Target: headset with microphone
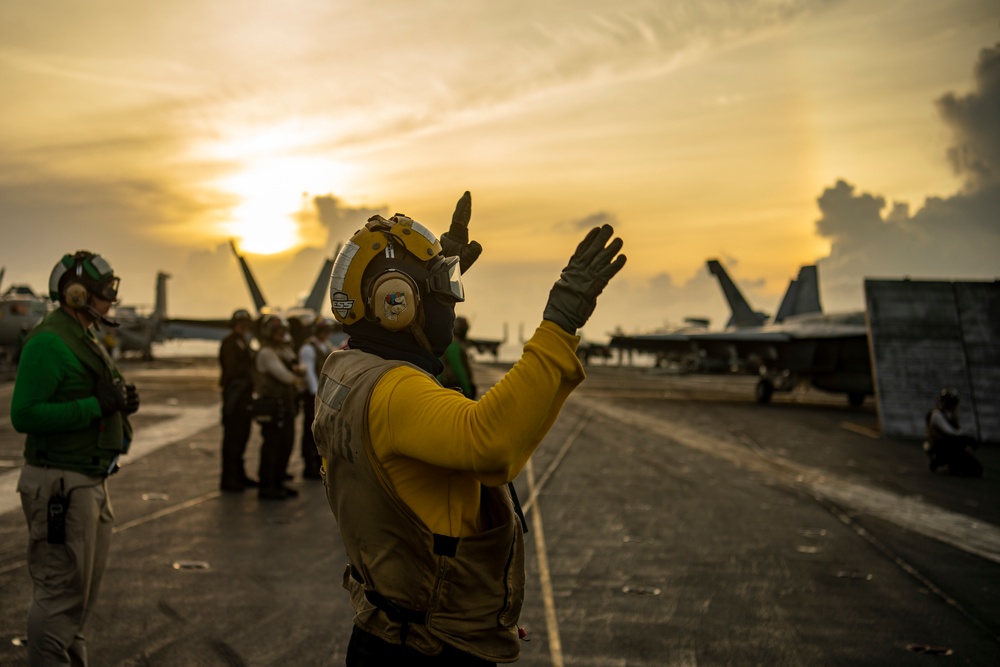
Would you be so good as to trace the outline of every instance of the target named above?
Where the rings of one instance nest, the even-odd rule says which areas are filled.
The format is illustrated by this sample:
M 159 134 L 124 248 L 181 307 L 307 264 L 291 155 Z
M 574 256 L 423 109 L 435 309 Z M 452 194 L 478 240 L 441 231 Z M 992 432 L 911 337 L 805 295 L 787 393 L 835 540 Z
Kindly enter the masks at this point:
M 63 304 L 70 309 L 86 312 L 90 317 L 106 326 L 118 327 L 119 323 L 110 319 L 95 308 L 90 300 L 92 296 L 112 303 L 117 301 L 119 280 L 106 260 L 99 255 L 82 249 L 74 254 L 67 254 L 56 264 L 50 276 L 49 286 L 50 298 Z
M 425 226 L 399 213 L 388 219 L 376 214 L 343 246 L 334 263 L 330 282 L 331 306 L 335 319 L 347 326 L 364 319 L 375 323 L 381 328 L 391 332 L 409 331 L 424 348 L 430 350 L 431 345 L 424 330 L 424 305 L 421 299 L 433 297 L 453 303 L 464 301 L 459 257 L 444 257 L 440 242 Z

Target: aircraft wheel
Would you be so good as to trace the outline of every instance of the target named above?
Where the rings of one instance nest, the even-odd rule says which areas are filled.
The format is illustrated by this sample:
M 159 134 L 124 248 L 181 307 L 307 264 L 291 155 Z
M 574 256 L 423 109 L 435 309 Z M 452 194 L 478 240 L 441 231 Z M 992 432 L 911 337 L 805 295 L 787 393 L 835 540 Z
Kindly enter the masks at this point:
M 847 396 L 849 405 L 852 407 L 860 407 L 863 405 L 865 398 L 865 394 L 857 392 L 850 392 Z
M 755 400 L 760 404 L 768 404 L 771 400 L 774 389 L 773 383 L 766 379 L 762 379 L 758 381 L 755 390 Z

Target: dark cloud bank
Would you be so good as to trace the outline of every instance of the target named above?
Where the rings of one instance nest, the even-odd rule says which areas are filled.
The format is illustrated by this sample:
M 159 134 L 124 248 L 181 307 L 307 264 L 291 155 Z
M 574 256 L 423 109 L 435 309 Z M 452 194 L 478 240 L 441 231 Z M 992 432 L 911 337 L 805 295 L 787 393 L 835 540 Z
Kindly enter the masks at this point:
M 953 135 L 947 158 L 963 183 L 961 190 L 947 197 L 928 197 L 921 208 L 912 214 L 906 204 L 893 202 L 890 207 L 883 196 L 857 191 L 857 187 L 842 179 L 817 198 L 822 217 L 816 222 L 816 233 L 832 242 L 830 255 L 818 261 L 823 296 L 826 304 L 857 308 L 863 303 L 863 277 L 963 279 L 1000 278 L 1000 43 L 982 50 L 974 68 L 975 88 L 965 96 L 949 93 L 936 100 L 937 110 Z

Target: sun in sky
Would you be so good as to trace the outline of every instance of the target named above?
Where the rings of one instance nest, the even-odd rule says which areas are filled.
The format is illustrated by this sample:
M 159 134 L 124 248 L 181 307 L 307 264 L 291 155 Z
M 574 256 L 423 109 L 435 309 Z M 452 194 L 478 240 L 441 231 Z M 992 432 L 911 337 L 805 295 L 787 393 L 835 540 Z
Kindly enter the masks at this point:
M 241 249 L 255 254 L 276 254 L 304 245 L 310 245 L 312 229 L 303 229 L 302 200 L 306 193 L 321 193 L 344 189 L 349 171 L 346 166 L 328 157 L 308 154 L 310 131 L 296 124 L 284 123 L 273 127 L 235 134 L 232 138 L 207 147 L 205 151 L 216 157 L 231 161 L 234 166 L 233 172 L 213 183 L 218 189 L 234 197 L 238 202 L 220 231 L 228 238 L 234 238 Z

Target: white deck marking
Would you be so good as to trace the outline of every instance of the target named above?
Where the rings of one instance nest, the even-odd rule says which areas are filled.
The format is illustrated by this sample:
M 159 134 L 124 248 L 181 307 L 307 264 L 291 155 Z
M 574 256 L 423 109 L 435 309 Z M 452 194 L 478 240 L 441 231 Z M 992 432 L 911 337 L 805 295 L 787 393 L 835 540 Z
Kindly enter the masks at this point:
M 731 438 L 709 437 L 683 422 L 675 422 L 621 405 L 612 405 L 585 397 L 574 397 L 575 402 L 606 417 L 656 434 L 682 445 L 729 461 L 738 466 L 797 484 L 817 496 L 851 509 L 883 519 L 912 532 L 936 539 L 966 552 L 1000 563 L 1000 528 L 975 519 L 862 483 L 842 479 L 817 469 L 795 463 L 776 455 L 762 456 Z
M 539 577 L 545 612 L 546 625 L 549 641 L 549 651 L 553 667 L 563 667 L 564 663 L 557 619 L 555 608 L 551 577 L 544 538 L 541 513 L 537 508 L 532 514 L 532 526 L 535 541 L 539 572 Z M 535 499 L 535 479 L 532 461 L 530 457 L 525 468 L 529 490 L 531 497 Z

